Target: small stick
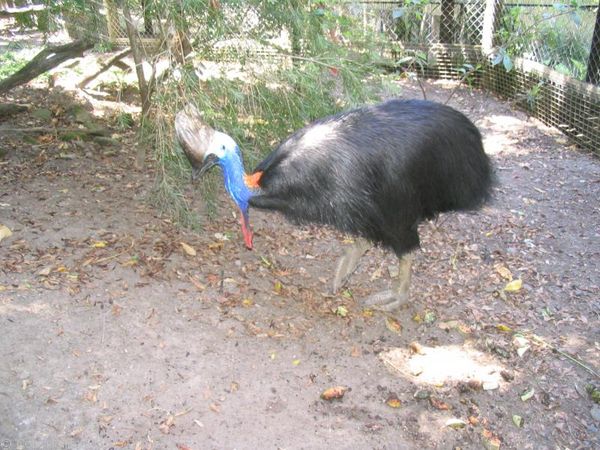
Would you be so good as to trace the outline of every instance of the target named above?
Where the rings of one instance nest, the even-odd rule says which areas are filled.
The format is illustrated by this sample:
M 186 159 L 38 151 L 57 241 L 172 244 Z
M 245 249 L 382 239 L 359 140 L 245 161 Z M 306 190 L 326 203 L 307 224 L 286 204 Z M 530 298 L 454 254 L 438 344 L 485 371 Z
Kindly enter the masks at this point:
M 588 366 L 578 359 L 559 349 L 551 344 L 547 342 L 543 339 L 535 335 L 531 335 L 532 339 L 538 343 L 544 345 L 548 347 L 553 351 L 563 356 L 569 360 L 587 371 L 591 374 L 600 379 L 600 374 L 590 367 Z

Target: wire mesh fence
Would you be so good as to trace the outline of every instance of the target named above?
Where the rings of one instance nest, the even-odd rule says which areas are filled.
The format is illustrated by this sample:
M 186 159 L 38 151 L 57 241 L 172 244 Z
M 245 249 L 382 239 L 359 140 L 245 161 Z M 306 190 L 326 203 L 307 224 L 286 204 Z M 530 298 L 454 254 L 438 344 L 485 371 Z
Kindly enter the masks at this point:
M 600 110 L 600 13 L 598 0 L 401 0 L 330 0 L 326 1 L 284 0 L 279 2 L 223 0 L 87 0 L 65 0 L 61 2 L 47 2 L 50 8 L 62 8 L 60 14 L 54 14 L 54 26 L 66 29 L 72 38 L 91 37 L 107 48 L 128 47 L 134 37 L 151 63 L 165 57 L 185 64 L 193 53 L 195 60 L 232 61 L 251 60 L 259 64 L 278 59 L 322 58 L 320 64 L 336 66 L 334 59 L 327 61 L 327 41 L 363 52 L 379 52 L 388 59 L 390 66 L 413 71 L 421 76 L 465 80 L 513 99 L 544 121 L 560 128 L 585 147 L 600 151 Z
M 600 33 L 598 0 L 577 0 L 563 3 L 546 0 L 374 0 L 315 2 L 297 0 L 286 2 L 293 6 L 316 9 L 328 9 L 351 19 L 362 28 L 363 35 L 376 35 L 387 44 L 387 51 L 396 45 L 421 48 L 437 44 L 478 46 L 483 43 L 486 12 L 494 8 L 494 21 L 488 25 L 492 47 L 500 49 L 507 62 L 516 57 L 540 63 L 565 75 L 598 85 L 600 81 Z M 294 45 L 288 19 L 269 14 L 269 2 L 212 0 L 184 2 L 167 2 L 155 0 L 127 1 L 136 31 L 143 42 L 158 45 L 169 37 L 175 17 L 182 17 L 181 8 L 189 20 L 184 28 L 190 39 L 214 51 L 229 49 L 261 52 L 272 46 L 261 45 L 264 41 L 279 37 L 278 48 Z M 89 0 L 84 2 L 73 2 L 73 6 L 62 17 L 65 27 L 73 38 L 88 36 L 119 46 L 128 46 L 126 19 L 122 0 Z
M 344 5 L 347 13 L 362 18 L 364 29 L 383 34 L 390 43 L 400 42 L 405 46 L 419 46 L 439 44 L 482 45 L 486 8 L 495 8 L 495 19 L 491 31 L 494 45 L 502 48 L 507 55 L 523 58 L 543 64 L 559 72 L 581 80 L 586 80 L 589 65 L 597 66 L 600 53 L 591 54 L 593 34 L 598 15 L 598 2 L 594 0 L 564 3 L 541 0 L 491 1 L 481 0 L 444 0 L 368 1 L 349 2 Z M 594 78 L 587 77 L 588 81 L 599 82 Z

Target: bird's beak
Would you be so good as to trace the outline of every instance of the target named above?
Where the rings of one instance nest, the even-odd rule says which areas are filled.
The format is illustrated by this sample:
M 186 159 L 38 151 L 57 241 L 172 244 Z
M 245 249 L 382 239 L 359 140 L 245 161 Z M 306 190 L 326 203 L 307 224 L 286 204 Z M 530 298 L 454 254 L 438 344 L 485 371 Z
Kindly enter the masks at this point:
M 192 169 L 192 182 L 194 182 L 200 178 L 213 167 L 218 164 L 218 157 L 213 154 L 209 154 L 204 159 L 201 165 L 194 165 Z

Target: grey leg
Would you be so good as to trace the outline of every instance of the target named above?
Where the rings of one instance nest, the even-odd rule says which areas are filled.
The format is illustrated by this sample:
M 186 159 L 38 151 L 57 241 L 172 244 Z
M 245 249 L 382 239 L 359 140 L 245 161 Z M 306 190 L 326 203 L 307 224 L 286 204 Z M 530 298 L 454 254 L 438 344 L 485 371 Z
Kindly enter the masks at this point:
M 392 280 L 391 285 L 391 289 L 380 292 L 372 295 L 367 298 L 364 303 L 366 306 L 383 311 L 391 311 L 396 309 L 403 304 L 407 303 L 409 298 L 409 290 L 411 278 L 412 254 L 405 254 L 399 261 L 399 274 L 397 278 Z
M 355 270 L 362 255 L 372 247 L 372 243 L 362 238 L 356 238 L 355 241 L 342 257 L 339 260 L 336 269 L 332 289 L 335 294 L 346 282 L 348 278 Z

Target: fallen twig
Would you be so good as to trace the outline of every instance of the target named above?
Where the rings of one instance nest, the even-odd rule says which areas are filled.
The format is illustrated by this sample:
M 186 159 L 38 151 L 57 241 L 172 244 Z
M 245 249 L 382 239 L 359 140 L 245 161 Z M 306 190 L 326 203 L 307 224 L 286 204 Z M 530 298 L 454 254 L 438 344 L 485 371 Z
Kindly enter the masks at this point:
M 571 355 L 549 343 L 542 338 L 535 335 L 530 335 L 531 339 L 539 344 L 546 346 L 555 352 L 563 356 L 569 360 L 587 371 L 591 374 L 600 379 L 600 374 L 590 367 L 583 362 Z
M 78 88 L 82 89 L 101 74 L 108 70 L 112 66 L 123 58 L 131 53 L 131 47 L 128 47 L 115 55 L 104 63 L 100 68 L 100 69 L 93 74 L 87 77 L 78 84 Z

